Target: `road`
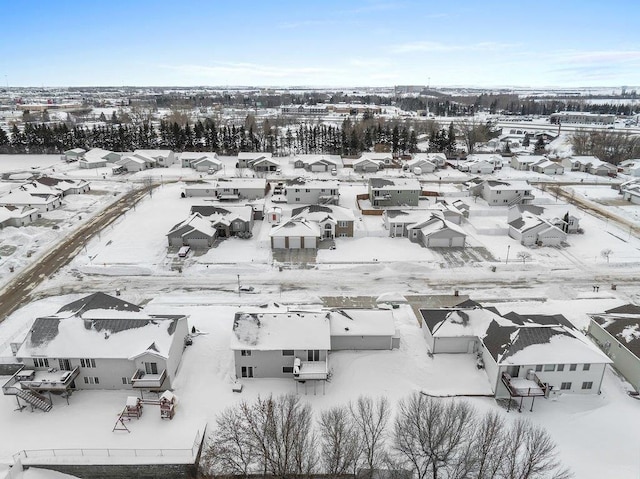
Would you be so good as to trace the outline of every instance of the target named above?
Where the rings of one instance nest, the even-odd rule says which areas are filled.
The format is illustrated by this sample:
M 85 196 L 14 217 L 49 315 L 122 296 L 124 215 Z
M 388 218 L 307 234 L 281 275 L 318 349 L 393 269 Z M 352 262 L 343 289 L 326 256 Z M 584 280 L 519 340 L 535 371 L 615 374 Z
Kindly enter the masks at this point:
M 71 261 L 91 238 L 113 222 L 125 211 L 139 201 L 153 188 L 158 185 L 150 185 L 128 192 L 109 206 L 102 212 L 91 219 L 55 246 L 41 258 L 16 275 L 17 276 L 0 291 L 0 322 L 4 321 L 9 315 L 21 306 L 31 300 L 31 292 L 41 283 Z

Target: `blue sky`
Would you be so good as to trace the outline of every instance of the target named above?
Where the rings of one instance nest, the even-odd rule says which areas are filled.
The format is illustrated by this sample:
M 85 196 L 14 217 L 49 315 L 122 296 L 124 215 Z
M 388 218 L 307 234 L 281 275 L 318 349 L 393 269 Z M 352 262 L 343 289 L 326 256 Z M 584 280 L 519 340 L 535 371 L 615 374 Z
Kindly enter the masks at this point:
M 208 1 L 36 0 L 30 1 L 0 0 L 0 83 L 14 86 L 152 85 L 363 86 L 386 86 L 409 84 L 488 86 L 640 86 L 640 2 L 634 0 L 476 1 L 363 0 L 359 1 Z

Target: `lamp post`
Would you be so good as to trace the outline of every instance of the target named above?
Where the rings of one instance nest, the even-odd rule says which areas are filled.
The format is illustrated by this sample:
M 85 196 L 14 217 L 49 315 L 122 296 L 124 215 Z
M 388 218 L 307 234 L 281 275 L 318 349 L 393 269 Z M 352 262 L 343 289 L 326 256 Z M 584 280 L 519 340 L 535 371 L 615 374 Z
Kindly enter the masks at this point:
M 505 264 L 508 264 L 509 255 L 510 249 L 510 245 L 508 245 L 507 253 L 506 258 Z
M 238 291 L 239 297 L 241 292 L 240 287 L 240 276 L 238 273 L 237 277 L 238 285 Z

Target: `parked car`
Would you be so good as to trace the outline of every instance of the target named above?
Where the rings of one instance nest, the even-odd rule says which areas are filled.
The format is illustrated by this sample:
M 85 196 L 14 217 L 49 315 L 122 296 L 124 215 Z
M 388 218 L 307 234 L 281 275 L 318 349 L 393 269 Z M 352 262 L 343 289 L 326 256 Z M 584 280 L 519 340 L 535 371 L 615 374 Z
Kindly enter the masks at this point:
M 184 246 L 180 248 L 178 252 L 178 257 L 183 258 L 187 256 L 191 249 L 189 246 Z

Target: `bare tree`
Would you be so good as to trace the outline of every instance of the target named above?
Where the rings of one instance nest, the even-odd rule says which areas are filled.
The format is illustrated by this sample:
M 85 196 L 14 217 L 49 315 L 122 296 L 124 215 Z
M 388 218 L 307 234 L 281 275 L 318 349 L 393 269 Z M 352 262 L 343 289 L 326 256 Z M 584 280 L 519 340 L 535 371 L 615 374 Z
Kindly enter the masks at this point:
M 472 449 L 470 445 L 471 433 L 475 426 L 474 411 L 468 403 L 460 401 L 445 401 L 423 395 L 419 393 L 415 393 L 399 403 L 394 429 L 394 450 L 412 465 L 414 471 L 419 479 L 445 477 L 468 477 L 473 468 L 473 458 L 468 452 Z
M 360 439 L 352 417 L 348 408 L 344 407 L 335 407 L 321 413 L 319 422 L 321 445 L 321 454 L 324 473 L 333 476 L 357 472 L 358 460 L 360 456 Z
M 517 254 L 517 259 L 518 257 L 521 261 L 522 259 L 523 264 L 526 263 L 527 260 L 531 259 L 532 255 L 529 252 L 525 251 L 519 251 Z
M 474 153 L 476 143 L 487 141 L 490 135 L 489 128 L 484 124 L 473 119 L 468 121 L 462 120 L 456 122 L 456 128 L 458 132 L 458 137 L 464 144 L 469 155 L 470 154 Z
M 475 429 L 473 441 L 476 458 L 474 477 L 478 479 L 489 479 L 496 478 L 504 459 L 505 449 L 505 436 L 504 432 L 505 426 L 504 420 L 500 417 L 498 413 L 493 411 L 486 414 L 478 423 Z
M 572 477 L 569 471 L 563 467 L 557 457 L 556 446 L 547 432 L 543 429 L 525 420 L 516 420 L 508 432 L 505 441 L 505 451 L 502 468 L 497 477 L 501 479 L 539 479 L 543 478 L 564 479 Z
M 247 477 L 258 465 L 259 454 L 249 430 L 243 408 L 237 407 L 225 410 L 216 420 L 217 428 L 208 441 L 208 445 L 204 450 L 202 463 L 204 468 L 214 473 Z
M 362 462 L 365 467 L 371 471 L 377 468 L 384 457 L 386 452 L 386 447 L 385 443 L 386 435 L 386 428 L 390 415 L 390 407 L 387 399 L 381 396 L 375 400 L 368 397 L 360 396 L 356 402 L 349 404 L 349 409 L 353 418 L 354 424 L 357 432 L 360 439 L 363 457 Z
M 608 249 L 603 249 L 600 254 L 601 254 L 601 256 L 607 260 L 607 262 L 608 264 L 610 260 L 610 256 L 614 253 L 613 252 L 612 250 L 607 248 Z

